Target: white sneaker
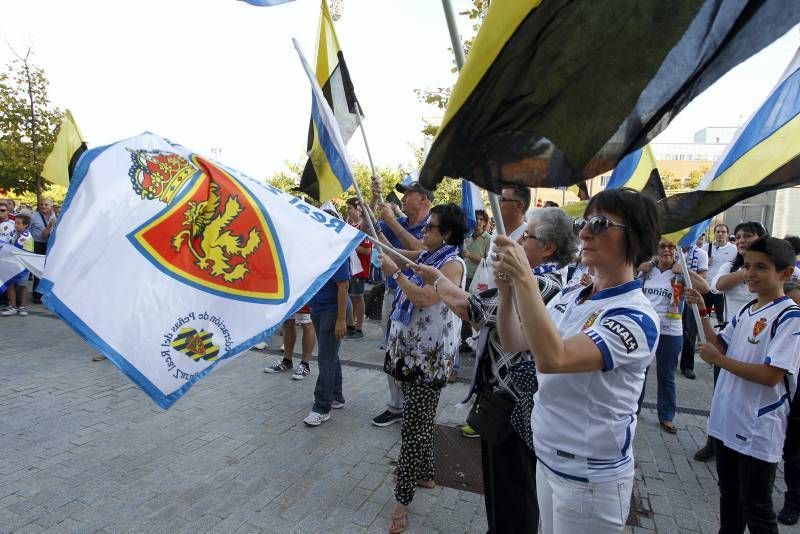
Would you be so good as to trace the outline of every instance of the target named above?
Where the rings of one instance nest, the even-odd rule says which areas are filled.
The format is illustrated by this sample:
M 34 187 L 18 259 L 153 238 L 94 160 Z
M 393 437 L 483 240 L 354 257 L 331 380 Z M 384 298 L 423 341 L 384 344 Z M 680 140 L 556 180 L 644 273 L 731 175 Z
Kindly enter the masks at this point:
M 18 309 L 14 307 L 9 307 L 9 308 L 2 312 L 0 315 L 4 316 L 8 316 L 17 315 L 18 313 Z
M 312 410 L 309 414 L 303 421 L 306 425 L 311 426 L 319 426 L 324 422 L 330 419 L 330 414 L 322 414 L 315 412 Z
M 28 316 L 28 312 L 26 308 L 21 306 L 16 310 L 18 311 L 18 315 L 23 316 Z
M 339 409 L 344 408 L 345 404 L 345 402 L 341 402 L 334 400 L 333 402 L 332 400 L 331 407 L 333 409 Z
M 294 380 L 301 380 L 310 374 L 310 370 L 309 366 L 300 363 L 293 373 L 292 378 Z

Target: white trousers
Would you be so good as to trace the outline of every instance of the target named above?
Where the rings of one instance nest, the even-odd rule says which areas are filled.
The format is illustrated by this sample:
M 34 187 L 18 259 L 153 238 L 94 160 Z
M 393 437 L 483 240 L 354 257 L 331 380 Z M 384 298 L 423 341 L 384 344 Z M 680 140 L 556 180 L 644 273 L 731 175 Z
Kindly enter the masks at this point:
M 622 532 L 629 512 L 633 483 L 633 476 L 609 482 L 597 483 L 575 481 L 557 475 L 539 461 L 536 468 L 536 484 L 542 534 L 617 534 Z

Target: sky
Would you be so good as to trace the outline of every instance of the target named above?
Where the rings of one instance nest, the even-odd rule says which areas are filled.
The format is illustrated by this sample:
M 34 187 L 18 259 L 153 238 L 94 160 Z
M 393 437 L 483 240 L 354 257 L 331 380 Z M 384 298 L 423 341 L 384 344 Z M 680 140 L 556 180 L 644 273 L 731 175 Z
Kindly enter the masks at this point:
M 313 66 L 319 20 L 320 0 L 299 0 L 271 8 L 254 7 L 238 0 L 140 0 L 133 2 L 98 0 L 0 0 L 0 66 L 31 46 L 33 63 L 43 67 L 50 82 L 50 99 L 57 107 L 70 109 L 90 146 L 99 146 L 149 131 L 219 160 L 254 177 L 264 178 L 285 169 L 287 161 L 303 163 L 310 109 L 310 89 L 290 40 L 296 37 Z M 413 89 L 451 86 L 455 80 L 450 42 L 441 2 L 434 0 L 344 0 L 344 10 L 336 29 L 358 97 L 366 116 L 365 127 L 375 165 L 414 169 L 413 146 L 421 146 L 424 119 L 435 118 L 440 112 L 420 102 Z M 694 132 L 708 126 L 739 126 L 762 102 L 800 45 L 800 33 L 796 27 L 767 48 L 733 70 L 690 104 L 655 141 L 666 142 L 691 142 Z M 367 162 L 365 146 L 358 131 L 347 147 L 352 159 Z M 471 36 L 471 22 L 460 16 L 459 28 L 463 36 Z M 452 0 L 457 12 L 470 5 L 469 0 Z

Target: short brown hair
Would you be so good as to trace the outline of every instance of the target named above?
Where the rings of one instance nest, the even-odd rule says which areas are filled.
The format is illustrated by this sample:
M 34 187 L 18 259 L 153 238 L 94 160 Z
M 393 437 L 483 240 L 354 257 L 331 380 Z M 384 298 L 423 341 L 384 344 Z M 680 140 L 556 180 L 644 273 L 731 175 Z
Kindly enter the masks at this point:
M 25 224 L 26 227 L 30 225 L 31 219 L 30 215 L 26 214 L 20 214 L 16 215 L 16 220 L 20 221 Z

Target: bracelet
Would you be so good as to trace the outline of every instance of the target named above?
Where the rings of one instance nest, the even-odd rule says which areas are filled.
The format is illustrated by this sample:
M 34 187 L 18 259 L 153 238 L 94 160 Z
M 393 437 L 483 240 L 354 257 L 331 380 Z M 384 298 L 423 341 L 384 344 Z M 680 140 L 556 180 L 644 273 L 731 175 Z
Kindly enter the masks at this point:
M 710 310 L 706 308 L 701 308 L 703 309 L 698 309 L 700 317 L 703 318 L 708 318 L 710 314 Z
M 440 275 L 434 282 L 433 284 L 433 288 L 435 292 L 438 292 L 438 285 L 439 281 L 446 277 L 444 275 Z

